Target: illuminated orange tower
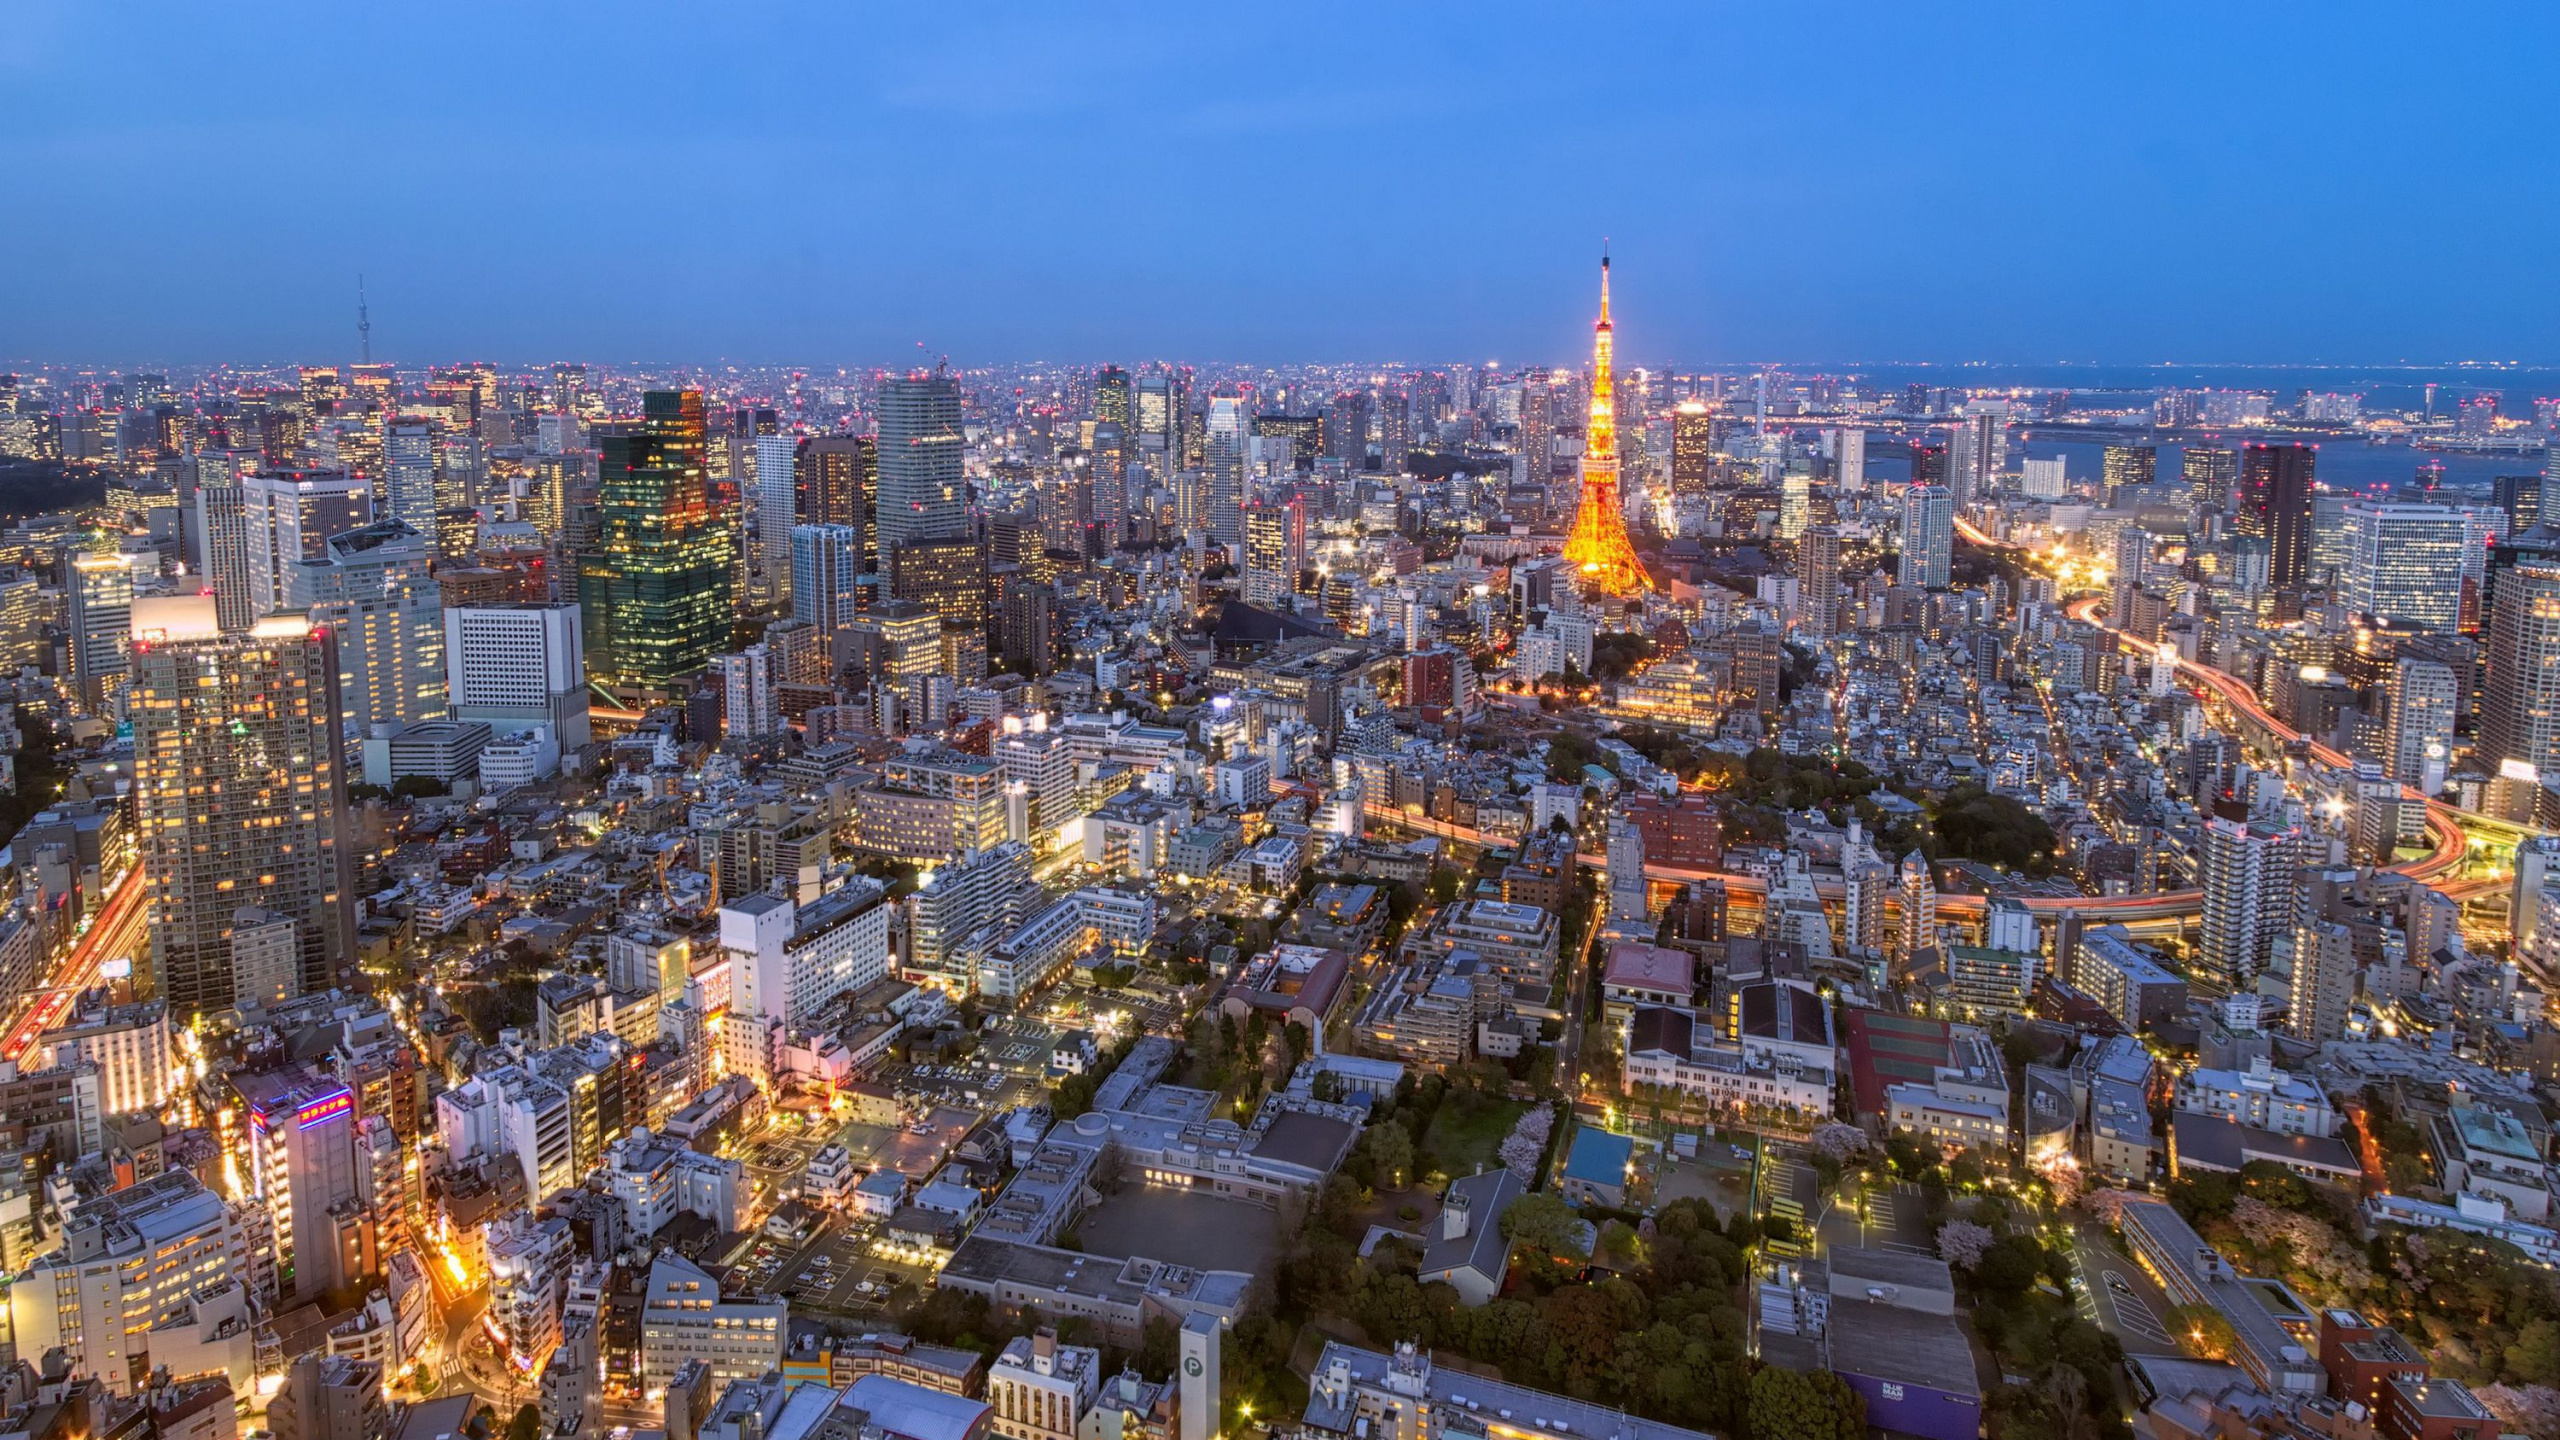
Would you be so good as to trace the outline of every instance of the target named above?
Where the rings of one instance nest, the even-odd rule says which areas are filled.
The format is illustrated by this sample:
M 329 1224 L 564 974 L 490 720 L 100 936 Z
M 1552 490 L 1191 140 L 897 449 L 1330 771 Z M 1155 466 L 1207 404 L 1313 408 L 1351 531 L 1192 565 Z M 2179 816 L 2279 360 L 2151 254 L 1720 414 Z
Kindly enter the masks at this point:
M 1581 501 L 1564 553 L 1565 560 L 1579 572 L 1586 588 L 1595 587 L 1617 597 L 1651 589 L 1650 578 L 1635 553 L 1625 527 L 1620 493 L 1613 396 L 1613 332 L 1609 304 L 1609 259 L 1603 251 L 1600 310 L 1596 325 L 1587 440 L 1581 467 Z

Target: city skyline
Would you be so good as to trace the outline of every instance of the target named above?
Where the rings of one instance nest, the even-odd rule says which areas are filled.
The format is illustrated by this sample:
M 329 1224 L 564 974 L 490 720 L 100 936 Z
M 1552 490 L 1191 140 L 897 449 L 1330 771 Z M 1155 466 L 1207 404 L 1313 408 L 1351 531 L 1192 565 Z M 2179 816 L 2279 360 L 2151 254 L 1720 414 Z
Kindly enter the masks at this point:
M 2513 177 L 2528 160 L 2508 142 L 2430 143 L 2526 73 L 2545 15 L 2490 17 L 2511 44 L 2420 31 L 2377 9 L 2322 11 L 2319 24 L 2193 9 L 2132 22 L 1998 13 L 1908 18 L 1855 6 L 1823 16 L 1900 84 L 1774 59 L 1821 26 L 1796 15 L 1634 13 L 1598 36 L 1562 32 L 1531 12 L 1202 17 L 1180 28 L 1018 14 L 964 33 L 903 17 L 727 17 L 709 45 L 643 11 L 600 24 L 517 16 L 502 35 L 384 16 L 254 22 L 157 11 L 38 12 L 0 50 L 7 156 L 50 181 L 9 245 L 10 362 L 339 358 L 351 353 L 357 275 L 366 276 L 377 354 L 409 364 L 474 355 L 866 363 L 947 353 L 967 363 L 1163 354 L 1292 362 L 1464 358 L 1572 364 L 1580 320 L 1566 297 L 1608 233 L 1620 258 L 1627 361 L 1658 366 L 1799 358 L 2134 362 L 2185 356 L 2358 363 L 2460 356 L 2548 361 L 2560 289 L 2531 265 L 2560 212 Z M 236 166 L 258 155 L 293 172 L 289 202 L 241 206 Z M 291 85 L 182 84 L 228 67 L 285 69 Z

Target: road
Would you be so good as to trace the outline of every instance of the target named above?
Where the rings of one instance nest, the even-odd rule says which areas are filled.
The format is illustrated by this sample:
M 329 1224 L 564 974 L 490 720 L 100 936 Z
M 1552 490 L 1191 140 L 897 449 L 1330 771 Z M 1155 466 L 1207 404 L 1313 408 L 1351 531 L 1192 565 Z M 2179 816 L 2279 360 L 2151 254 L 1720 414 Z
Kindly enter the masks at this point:
M 140 935 L 146 910 L 143 866 L 138 863 L 131 867 L 110 893 L 106 903 L 60 962 L 49 985 L 30 995 L 0 1040 L 0 1061 L 15 1061 L 23 1056 L 41 1033 L 57 1024 L 79 993 L 97 982 L 102 961 L 126 953 Z

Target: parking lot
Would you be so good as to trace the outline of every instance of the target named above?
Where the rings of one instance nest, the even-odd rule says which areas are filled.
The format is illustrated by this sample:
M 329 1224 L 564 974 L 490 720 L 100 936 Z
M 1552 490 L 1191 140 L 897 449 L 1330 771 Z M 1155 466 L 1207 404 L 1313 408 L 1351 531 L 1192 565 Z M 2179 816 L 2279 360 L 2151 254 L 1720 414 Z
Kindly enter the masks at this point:
M 1905 1180 L 1867 1187 L 1855 1204 L 1845 1201 L 1829 1208 L 1820 1225 L 1824 1245 L 1880 1249 L 1908 1255 L 1935 1256 L 1938 1251 L 1927 1221 L 1927 1208 L 1918 1186 Z
M 2085 1229 L 2074 1236 L 2074 1256 L 2081 1287 L 2075 1302 L 2081 1314 L 2117 1337 L 2129 1355 L 2166 1355 L 2182 1353 L 2166 1328 L 2171 1301 L 2140 1266 L 2113 1248 L 2099 1235 Z

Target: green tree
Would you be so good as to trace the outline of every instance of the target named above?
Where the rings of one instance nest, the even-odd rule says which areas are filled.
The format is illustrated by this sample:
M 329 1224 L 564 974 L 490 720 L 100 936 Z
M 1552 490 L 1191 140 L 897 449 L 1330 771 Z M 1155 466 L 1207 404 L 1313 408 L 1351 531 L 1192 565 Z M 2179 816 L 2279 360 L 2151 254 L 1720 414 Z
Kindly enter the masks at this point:
M 1363 1135 L 1360 1148 L 1372 1171 L 1377 1185 L 1382 1188 L 1401 1189 L 1413 1173 L 1415 1162 L 1415 1150 L 1410 1133 L 1400 1124 L 1372 1125 Z
M 1542 1192 L 1523 1196 L 1504 1211 L 1499 1229 L 1509 1239 L 1535 1253 L 1581 1260 L 1588 1257 L 1580 1236 L 1582 1221 L 1575 1211 L 1556 1196 Z
M 1765 1364 L 1753 1372 L 1746 1386 L 1745 1404 L 1748 1432 L 1757 1440 L 1863 1440 L 1865 1433 L 1865 1398 L 1832 1373 L 1803 1373 Z
M 507 1440 L 538 1440 L 541 1432 L 541 1417 L 538 1408 L 531 1404 L 525 1404 L 516 1411 L 507 1426 Z
M 2504 1349 L 2507 1367 L 2526 1383 L 2537 1385 L 2560 1385 L 2560 1324 L 2550 1319 L 2538 1319 L 2527 1324 L 2516 1332 L 2514 1341 Z

